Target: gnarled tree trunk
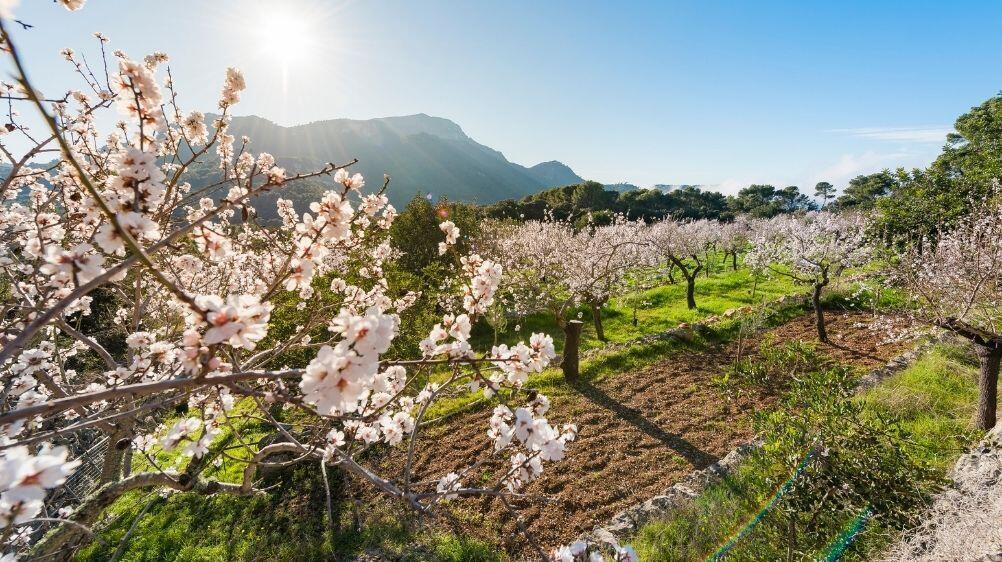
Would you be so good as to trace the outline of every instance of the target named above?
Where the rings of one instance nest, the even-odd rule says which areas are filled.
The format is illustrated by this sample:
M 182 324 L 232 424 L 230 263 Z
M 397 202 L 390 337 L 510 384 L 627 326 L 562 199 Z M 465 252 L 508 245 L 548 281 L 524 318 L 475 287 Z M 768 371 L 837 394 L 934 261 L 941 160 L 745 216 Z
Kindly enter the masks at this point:
M 999 373 L 1002 360 L 1002 336 L 993 333 L 967 323 L 959 318 L 948 318 L 935 322 L 939 327 L 949 330 L 971 341 L 979 358 L 980 364 L 979 389 L 979 403 L 975 423 L 978 429 L 988 430 L 994 427 L 997 421 L 997 406 Z
M 975 421 L 977 429 L 988 430 L 995 426 L 997 419 L 997 404 L 999 371 L 1002 360 L 1002 346 L 996 345 L 986 345 L 974 344 L 980 361 L 979 394 L 979 403 Z
M 695 278 L 696 276 L 695 273 L 691 276 L 686 275 L 687 285 L 686 292 L 687 306 L 689 310 L 694 309 L 697 307 L 694 296 L 695 282 Z
M 812 303 L 815 311 L 816 325 L 819 341 L 827 343 L 829 341 L 826 329 L 821 302 L 821 294 L 825 283 L 815 283 L 812 296 Z
M 118 481 L 122 473 L 122 466 L 125 453 L 124 449 L 118 446 L 119 441 L 124 438 L 126 434 L 120 430 L 109 435 L 108 445 L 102 463 L 102 467 L 98 481 L 98 485 Z
M 108 447 L 103 460 L 102 468 L 98 483 L 100 485 L 117 481 L 123 476 L 123 467 L 126 456 L 126 450 L 131 450 L 131 439 L 135 424 L 135 419 L 129 418 L 119 421 L 117 429 L 109 435 Z
M 694 296 L 695 286 L 695 282 L 700 272 L 703 268 L 703 264 L 694 254 L 692 257 L 696 264 L 691 270 L 682 260 L 672 258 L 673 263 L 677 266 L 684 276 L 686 280 L 687 284 L 686 290 L 687 306 L 690 310 L 698 308 Z

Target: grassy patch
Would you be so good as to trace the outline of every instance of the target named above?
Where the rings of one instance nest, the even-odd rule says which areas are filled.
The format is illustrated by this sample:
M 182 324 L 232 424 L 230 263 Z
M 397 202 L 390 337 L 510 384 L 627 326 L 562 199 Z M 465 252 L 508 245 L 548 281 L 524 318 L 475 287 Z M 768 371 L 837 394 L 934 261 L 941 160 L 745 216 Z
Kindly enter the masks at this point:
M 106 514 L 110 521 L 100 533 L 107 545 L 94 541 L 77 553 L 76 560 L 97 561 L 109 559 L 136 517 L 149 501 L 154 502 L 137 524 L 121 560 L 134 562 L 172 560 L 199 561 L 234 560 L 321 560 L 338 559 L 374 548 L 397 559 L 449 562 L 501 560 L 487 545 L 461 537 L 409 527 L 402 513 L 375 505 L 366 506 L 364 512 L 365 524 L 360 532 L 354 532 L 353 515 L 336 471 L 330 470 L 332 491 L 335 495 L 334 513 L 337 529 L 332 532 L 327 516 L 325 487 L 317 467 L 312 463 L 266 476 L 265 485 L 274 487 L 272 492 L 261 496 L 240 497 L 223 494 L 205 497 L 177 493 L 163 499 L 154 493 L 131 493 L 118 500 Z
M 689 310 L 686 305 L 684 282 L 662 286 L 611 300 L 601 313 L 605 334 L 608 342 L 626 342 L 643 335 L 661 332 L 675 327 L 684 322 L 691 322 L 722 313 L 729 309 L 758 304 L 786 295 L 804 292 L 805 288 L 796 286 L 786 277 L 756 278 L 746 268 L 735 271 L 720 271 L 708 278 L 700 277 L 696 282 L 696 309 Z M 511 320 L 507 331 L 497 334 L 497 342 L 510 344 L 527 339 L 534 332 L 552 333 L 559 353 L 563 344 L 561 332 L 550 315 L 538 313 L 519 320 Z M 590 310 L 583 308 L 572 312 L 571 317 L 579 314 L 585 325 L 582 334 L 582 351 L 605 345 L 596 336 Z M 489 347 L 495 340 L 495 334 L 486 326 L 478 326 L 472 341 L 475 348 Z M 633 324 L 634 307 L 636 307 L 637 325 Z
M 861 398 L 871 411 L 893 416 L 912 436 L 924 461 L 932 463 L 945 471 L 955 462 L 956 457 L 978 436 L 971 423 L 978 398 L 977 380 L 978 366 L 977 359 L 966 346 L 940 344 L 903 372 L 872 389 Z

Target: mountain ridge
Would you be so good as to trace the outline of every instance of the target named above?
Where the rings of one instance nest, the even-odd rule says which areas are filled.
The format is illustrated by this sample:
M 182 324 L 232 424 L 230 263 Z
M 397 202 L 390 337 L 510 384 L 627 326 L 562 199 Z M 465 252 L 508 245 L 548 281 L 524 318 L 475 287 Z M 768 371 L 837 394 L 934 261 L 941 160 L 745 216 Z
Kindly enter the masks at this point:
M 365 176 L 371 189 L 377 187 L 384 173 L 392 178 L 387 194 L 393 204 L 399 207 L 421 192 L 456 200 L 483 204 L 511 198 L 520 198 L 547 188 L 585 181 L 565 164 L 552 160 L 529 167 L 509 161 L 502 152 L 477 142 L 466 134 L 458 124 L 448 119 L 421 113 L 361 120 L 342 118 L 322 120 L 286 127 L 259 116 L 234 116 L 227 131 L 238 138 L 246 134 L 252 141 L 250 149 L 255 152 L 269 152 L 286 165 L 293 165 L 296 172 L 321 166 L 327 162 L 343 163 L 358 157 L 359 163 L 352 168 Z M 206 115 L 210 125 L 218 116 Z

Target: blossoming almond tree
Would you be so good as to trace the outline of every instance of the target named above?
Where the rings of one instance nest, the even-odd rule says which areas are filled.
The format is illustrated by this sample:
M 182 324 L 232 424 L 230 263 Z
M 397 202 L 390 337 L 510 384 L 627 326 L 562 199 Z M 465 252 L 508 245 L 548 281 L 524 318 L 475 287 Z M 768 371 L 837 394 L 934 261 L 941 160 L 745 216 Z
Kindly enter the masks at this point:
M 724 253 L 723 257 L 725 264 L 728 257 L 731 259 L 732 271 L 738 271 L 738 256 L 747 249 L 749 242 L 750 228 L 750 224 L 747 218 L 743 215 L 738 217 L 733 221 L 719 224 L 717 244 L 718 249 Z
M 601 321 L 600 310 L 609 298 L 623 290 L 625 272 L 639 263 L 643 228 L 642 224 L 619 218 L 610 225 L 600 227 L 590 226 L 577 230 L 568 222 L 550 218 L 543 221 L 528 221 L 524 223 L 494 223 L 486 225 L 481 243 L 487 253 L 503 265 L 507 274 L 502 287 L 514 311 L 522 315 L 545 310 L 565 332 L 564 374 L 571 377 L 577 376 L 575 359 L 581 324 L 567 317 L 573 307 L 586 303 L 592 308 L 598 336 L 604 338 Z
M 821 303 L 822 291 L 832 280 L 841 276 L 848 268 L 865 264 L 872 256 L 871 247 L 867 242 L 865 217 L 858 214 L 835 214 L 827 212 L 817 212 L 799 216 L 781 215 L 769 220 L 755 222 L 751 249 L 746 259 L 753 270 L 768 271 L 792 278 L 795 282 L 812 286 L 812 302 L 815 312 L 816 324 L 819 340 L 824 342 L 828 340 Z
M 581 300 L 591 308 L 596 335 L 600 341 L 606 341 L 602 319 L 602 309 L 611 298 L 625 292 L 630 271 L 643 263 L 645 225 L 638 221 L 629 221 L 620 216 L 615 218 L 611 224 L 598 227 L 589 226 L 575 233 L 566 256 L 570 287 L 581 294 Z
M 980 400 L 975 422 L 979 429 L 990 429 L 996 425 L 999 369 L 1002 361 L 1002 264 L 1002 207 L 995 202 L 975 206 L 972 214 L 957 225 L 940 233 L 934 243 L 926 241 L 921 251 L 916 247 L 905 253 L 898 269 L 900 279 L 919 304 L 918 310 L 925 319 L 966 338 L 974 345 L 980 360 Z
M 677 267 L 686 280 L 686 300 L 689 309 L 696 309 L 695 292 L 695 282 L 698 275 L 705 265 L 706 253 L 718 239 L 719 224 L 709 220 L 681 221 L 668 218 L 651 226 L 648 235 L 648 242 L 658 253 L 658 258 L 661 263 L 667 263 L 668 267 Z
M 0 185 L 0 260 L 2 264 L 0 338 L 0 552 L 30 548 L 32 556 L 66 555 L 107 507 L 125 492 L 142 489 L 198 494 L 258 494 L 257 469 L 311 460 L 340 469 L 350 478 L 405 503 L 419 514 L 430 513 L 443 502 L 473 495 L 508 497 L 541 474 L 545 464 L 561 460 L 577 429 L 571 424 L 558 429 L 545 418 L 549 402 L 542 395 L 519 393 L 528 374 L 543 369 L 554 356 L 551 337 L 535 333 L 528 342 L 479 354 L 469 343 L 471 325 L 492 305 L 504 272 L 499 264 L 475 255 L 456 257 L 454 306 L 422 343 L 419 360 L 395 360 L 386 355 L 400 327 L 399 314 L 417 298 L 413 293 L 394 296 L 382 265 L 396 256 L 386 237 L 396 213 L 384 194 L 388 181 L 366 194 L 364 178 L 348 171 L 353 162 L 327 165 L 315 171 L 290 173 L 227 132 L 230 112 L 246 86 L 239 70 L 227 70 L 219 100 L 220 116 L 208 127 L 202 112 L 183 112 L 165 55 L 157 52 L 138 61 L 117 50 L 101 75 L 68 48 L 62 52 L 84 87 L 58 98 L 44 98 L 33 88 L 7 30 L 11 20 L 0 20 L 3 43 L 19 79 L 1 95 L 8 101 L 9 136 L 0 138 L 0 153 L 12 168 Z M 421 422 L 430 405 L 447 392 L 476 387 L 499 401 L 487 430 L 495 453 L 475 465 L 492 467 L 490 480 L 472 479 L 469 465 L 432 480 L 416 480 L 412 468 Z M 279 227 L 257 224 L 252 201 L 261 194 L 286 188 L 307 178 L 325 178 L 331 188 L 300 215 L 288 200 L 278 200 Z M 93 486 L 73 486 L 84 495 L 78 502 L 55 501 L 52 490 L 75 478 L 85 450 L 101 453 Z M 399 474 L 381 474 L 360 459 L 373 449 L 403 458 Z M 196 190 L 186 181 L 192 168 L 213 158 L 218 162 L 218 178 Z M 295 329 L 274 334 L 272 316 L 291 305 L 306 317 Z M 269 424 L 279 439 L 262 445 L 241 435 L 248 419 Z M 242 478 L 235 482 L 212 478 L 211 464 L 223 461 L 243 464 Z M 123 119 L 112 133 L 99 132 L 95 115 L 116 106 Z M 22 122 L 14 106 L 38 112 L 45 126 L 32 128 Z M 217 435 L 230 433 L 244 454 L 217 447 Z M 448 253 L 460 234 L 454 225 L 442 224 Z M 285 365 L 295 351 L 310 358 L 300 369 Z M 298 412 L 295 426 L 278 419 L 284 411 Z M 97 34 L 102 55 L 109 40 Z M 291 455 L 292 460 L 273 462 L 278 454 Z M 109 333 L 123 333 L 120 346 Z M 14 144 L 29 146 L 15 156 Z M 419 388 L 415 380 L 437 381 Z M 56 159 L 38 164 L 41 154 Z

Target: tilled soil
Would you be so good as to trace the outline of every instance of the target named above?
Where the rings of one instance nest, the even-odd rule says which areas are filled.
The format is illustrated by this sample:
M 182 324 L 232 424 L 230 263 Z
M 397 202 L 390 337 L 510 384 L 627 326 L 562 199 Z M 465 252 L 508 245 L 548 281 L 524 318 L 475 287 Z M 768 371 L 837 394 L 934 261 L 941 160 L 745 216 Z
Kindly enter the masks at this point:
M 543 476 L 524 490 L 532 499 L 519 504 L 523 524 L 544 548 L 568 542 L 627 507 L 661 493 L 694 470 L 704 468 L 752 437 L 752 415 L 774 403 L 779 397 L 764 391 L 727 396 L 713 383 L 735 359 L 738 344 L 733 342 L 703 351 L 681 350 L 648 367 L 614 376 L 598 382 L 579 382 L 574 393 L 552 397 L 552 407 L 547 416 L 554 423 L 576 422 L 580 430 L 577 440 L 569 445 L 565 460 L 547 464 Z M 491 445 L 486 435 L 490 410 L 459 416 L 422 434 L 414 471 L 419 479 L 432 478 L 470 465 L 488 454 Z M 868 313 L 833 311 L 826 313 L 830 344 L 818 344 L 818 350 L 835 360 L 869 369 L 879 367 L 910 344 L 885 342 L 887 330 L 871 331 L 867 326 L 874 318 Z M 445 522 L 461 534 L 495 542 L 501 537 L 514 537 L 501 546 L 513 554 L 530 554 L 529 545 L 515 533 L 515 523 L 498 500 L 483 499 L 472 503 L 460 501 Z M 767 335 L 777 345 L 793 340 L 816 341 L 813 315 L 809 314 L 762 333 L 744 344 L 746 356 Z

